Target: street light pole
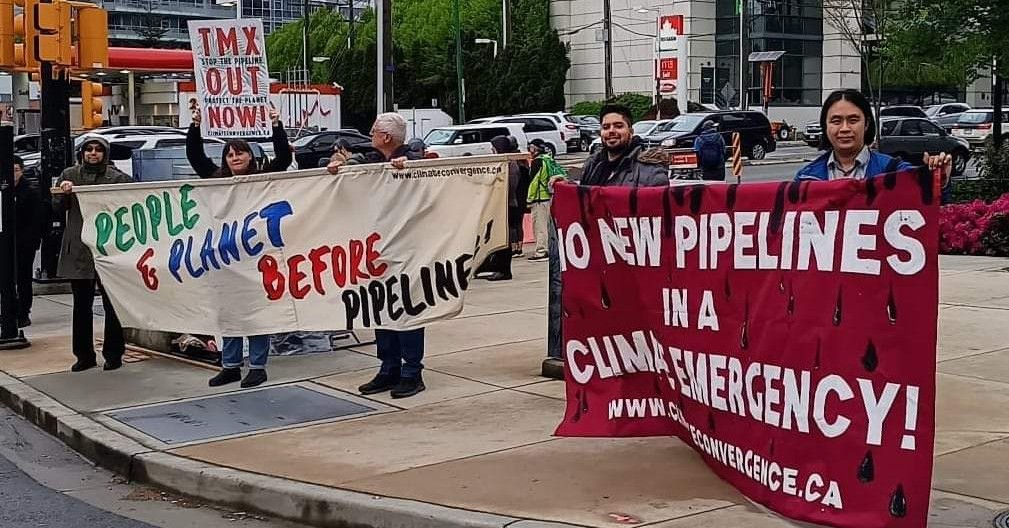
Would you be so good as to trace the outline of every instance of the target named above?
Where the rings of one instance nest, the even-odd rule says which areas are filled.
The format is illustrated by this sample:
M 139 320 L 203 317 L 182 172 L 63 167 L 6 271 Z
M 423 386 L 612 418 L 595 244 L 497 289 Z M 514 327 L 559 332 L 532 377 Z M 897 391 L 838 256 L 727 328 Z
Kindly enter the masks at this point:
M 611 4 L 610 0 L 603 0 L 603 16 L 604 46 L 604 81 L 605 99 L 612 99 L 614 95 L 613 84 L 612 59 L 612 34 L 611 11 Z
M 464 81 L 461 32 L 460 0 L 454 0 L 453 9 L 453 14 L 455 30 L 456 52 L 457 95 L 458 103 L 458 118 L 459 124 L 465 123 L 465 85 Z
M 502 21 L 501 44 L 502 49 L 507 47 L 509 39 L 510 25 L 510 0 L 502 0 Z

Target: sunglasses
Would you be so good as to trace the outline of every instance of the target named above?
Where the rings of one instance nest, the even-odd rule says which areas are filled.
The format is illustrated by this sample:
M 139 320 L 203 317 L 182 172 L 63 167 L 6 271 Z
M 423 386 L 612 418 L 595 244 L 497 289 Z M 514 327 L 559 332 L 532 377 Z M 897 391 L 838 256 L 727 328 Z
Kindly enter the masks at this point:
M 102 152 L 102 154 L 105 150 L 102 146 L 96 145 L 89 145 L 83 150 L 86 152 Z

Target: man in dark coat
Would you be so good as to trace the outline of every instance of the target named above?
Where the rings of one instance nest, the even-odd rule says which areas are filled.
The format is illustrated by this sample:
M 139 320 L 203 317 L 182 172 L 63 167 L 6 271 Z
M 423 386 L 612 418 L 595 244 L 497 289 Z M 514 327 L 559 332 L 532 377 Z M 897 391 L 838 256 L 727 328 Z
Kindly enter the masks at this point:
M 15 235 L 16 271 L 16 295 L 18 302 L 17 322 L 19 328 L 31 325 L 30 314 L 33 299 L 32 280 L 32 269 L 36 254 L 40 246 L 47 218 L 47 212 L 39 186 L 24 177 L 24 162 L 20 157 L 14 156 L 14 185 L 16 228 Z
M 668 159 L 659 149 L 645 149 L 640 139 L 633 135 L 631 114 L 629 109 L 621 105 L 605 105 L 601 112 L 601 137 L 603 148 L 585 161 L 581 185 L 648 187 L 646 186 L 669 186 Z
M 426 389 L 422 376 L 425 339 L 424 328 L 402 331 L 375 329 L 375 334 L 378 356 L 382 363 L 378 374 L 369 382 L 358 387 L 361 394 L 367 395 L 390 391 L 393 398 L 403 398 L 412 396 Z M 405 161 L 421 159 L 422 154 L 412 149 L 406 143 L 406 122 L 398 113 L 384 113 L 377 116 L 371 132 L 373 146 L 384 159 L 378 160 L 359 155 L 348 156 L 344 148 L 333 154 L 326 170 L 337 175 L 343 166 L 381 162 L 391 162 L 394 167 L 403 170 Z

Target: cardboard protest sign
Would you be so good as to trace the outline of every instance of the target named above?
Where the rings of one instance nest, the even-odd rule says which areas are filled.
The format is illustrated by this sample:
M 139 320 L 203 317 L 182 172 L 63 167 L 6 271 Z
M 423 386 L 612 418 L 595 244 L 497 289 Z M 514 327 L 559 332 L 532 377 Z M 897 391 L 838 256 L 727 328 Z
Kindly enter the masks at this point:
M 257 18 L 230 20 L 190 20 L 188 24 L 194 61 L 194 70 L 197 92 L 189 101 L 190 112 L 198 103 L 202 115 L 201 130 L 205 137 L 269 137 L 272 132 L 270 114 L 270 87 L 262 20 Z
M 231 336 L 369 328 L 408 329 L 459 314 L 473 273 L 490 252 L 507 246 L 506 197 L 507 162 L 503 156 L 483 156 L 457 160 L 416 161 L 401 171 L 386 165 L 348 166 L 336 177 L 320 169 L 222 179 L 91 186 L 75 189 L 84 219 L 83 239 L 95 257 L 96 268 L 124 327 L 202 334 Z
M 563 273 L 563 350 L 566 364 L 567 408 L 558 435 L 603 437 L 675 435 L 696 449 L 713 471 L 752 499 L 791 518 L 843 527 L 923 527 L 927 520 L 933 451 L 938 288 L 938 199 L 929 174 L 908 173 L 883 175 L 871 181 L 798 182 L 734 185 L 699 185 L 668 188 L 601 188 L 558 186 L 553 204 Z

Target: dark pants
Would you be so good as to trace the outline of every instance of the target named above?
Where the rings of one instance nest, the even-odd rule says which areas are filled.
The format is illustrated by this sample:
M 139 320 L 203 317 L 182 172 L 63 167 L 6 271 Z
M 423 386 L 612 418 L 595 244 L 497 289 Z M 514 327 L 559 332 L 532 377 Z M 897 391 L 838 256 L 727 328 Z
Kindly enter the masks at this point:
M 94 362 L 96 358 L 94 347 L 93 318 L 93 312 L 92 308 L 95 294 L 96 280 L 90 279 L 77 279 L 71 281 L 73 296 L 73 335 L 72 340 L 73 352 L 79 361 L 88 362 Z M 106 361 L 120 361 L 125 351 L 125 342 L 123 329 L 110 301 L 100 283 L 97 283 L 101 295 L 105 314 L 104 321 L 104 343 L 101 351 Z
M 39 246 L 37 241 L 35 244 L 19 244 L 16 250 L 16 297 L 18 300 L 18 310 L 17 315 L 19 320 L 25 319 L 29 317 L 33 301 L 32 278 L 33 280 L 33 267 L 35 256 Z
M 726 169 L 724 163 L 719 165 L 710 167 L 701 167 L 703 180 L 708 181 L 725 181 L 726 177 Z
M 381 361 L 380 374 L 404 378 L 415 378 L 419 377 L 423 368 L 422 361 L 424 354 L 424 328 L 405 331 L 381 330 L 375 330 L 378 357 Z

